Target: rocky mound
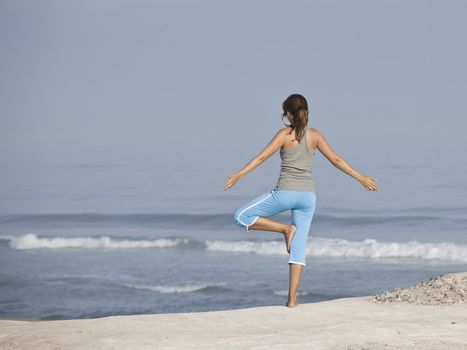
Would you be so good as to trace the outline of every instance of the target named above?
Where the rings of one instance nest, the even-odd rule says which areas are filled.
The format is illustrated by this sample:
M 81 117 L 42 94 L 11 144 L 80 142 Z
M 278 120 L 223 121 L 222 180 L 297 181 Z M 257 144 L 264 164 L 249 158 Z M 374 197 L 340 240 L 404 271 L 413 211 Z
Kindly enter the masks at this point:
M 428 281 L 423 281 L 413 286 L 404 289 L 396 288 L 391 292 L 387 291 L 375 296 L 370 297 L 370 301 L 378 303 L 404 302 L 414 304 L 427 304 L 431 305 L 450 304 L 465 303 L 467 300 L 467 272 L 453 273 L 431 277 Z

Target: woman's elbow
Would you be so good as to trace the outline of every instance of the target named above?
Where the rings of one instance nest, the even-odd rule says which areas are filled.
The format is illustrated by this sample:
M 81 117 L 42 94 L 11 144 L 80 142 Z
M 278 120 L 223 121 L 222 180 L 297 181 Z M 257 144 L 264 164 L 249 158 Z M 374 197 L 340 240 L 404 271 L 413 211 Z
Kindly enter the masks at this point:
M 344 160 L 339 156 L 335 156 L 330 160 L 332 164 L 333 165 L 338 168 L 342 164 Z

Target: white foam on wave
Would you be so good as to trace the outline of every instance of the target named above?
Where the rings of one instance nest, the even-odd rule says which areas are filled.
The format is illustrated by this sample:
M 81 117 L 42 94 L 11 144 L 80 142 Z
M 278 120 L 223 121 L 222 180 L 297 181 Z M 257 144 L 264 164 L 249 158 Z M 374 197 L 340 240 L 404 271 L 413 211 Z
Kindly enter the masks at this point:
M 75 248 L 88 249 L 123 249 L 146 248 L 170 248 L 182 243 L 187 243 L 188 239 L 166 239 L 144 240 L 134 240 L 114 239 L 106 236 L 98 237 L 69 237 L 39 238 L 35 233 L 28 233 L 28 234 L 16 237 L 14 236 L 2 236 L 1 238 L 9 240 L 10 248 L 23 250 L 47 248 L 50 249 Z
M 215 251 L 230 252 L 237 252 L 254 253 L 262 255 L 273 255 L 278 254 L 282 255 L 286 254 L 284 241 L 279 242 L 277 241 L 228 241 L 206 240 L 206 246 L 207 250 Z
M 359 241 L 318 237 L 309 237 L 306 254 L 312 257 L 357 258 L 371 258 L 375 259 L 396 258 L 403 258 L 429 260 L 438 260 L 467 263 L 467 245 L 447 242 L 433 243 L 413 241 L 405 242 L 380 242 L 374 239 L 367 239 Z M 91 249 L 136 249 L 159 248 L 171 248 L 181 245 L 189 247 L 190 239 L 182 238 L 163 238 L 151 240 L 134 240 L 111 238 L 106 236 L 98 237 L 39 237 L 33 233 L 20 236 L 0 236 L 0 239 L 9 241 L 9 246 L 14 249 L 24 250 L 45 248 L 52 249 L 72 248 Z M 231 253 L 251 253 L 263 255 L 287 255 L 284 241 L 239 241 L 207 240 L 203 242 L 207 250 Z
M 435 243 L 425 243 L 416 241 L 404 242 L 379 242 L 374 239 L 366 239 L 362 241 L 353 241 L 342 239 L 334 239 L 318 237 L 309 237 L 306 253 L 307 256 L 316 257 L 355 258 L 371 258 L 375 259 L 392 258 L 407 258 L 429 260 L 440 260 L 462 262 L 467 262 L 467 245 L 457 244 L 447 242 Z M 206 241 L 207 249 L 213 251 L 254 253 L 268 255 L 287 255 L 284 241 L 272 241 L 259 242 L 247 241 Z
M 197 291 L 202 290 L 209 287 L 208 285 L 200 284 L 196 285 L 174 286 L 151 285 L 131 284 L 125 284 L 123 285 L 129 288 L 147 290 L 165 294 L 182 293 L 188 293 Z
M 287 290 L 279 290 L 277 291 L 273 291 L 273 294 L 279 296 L 286 296 L 287 298 L 289 291 Z M 301 291 L 297 291 L 296 295 L 299 296 L 306 296 L 311 294 L 311 292 Z

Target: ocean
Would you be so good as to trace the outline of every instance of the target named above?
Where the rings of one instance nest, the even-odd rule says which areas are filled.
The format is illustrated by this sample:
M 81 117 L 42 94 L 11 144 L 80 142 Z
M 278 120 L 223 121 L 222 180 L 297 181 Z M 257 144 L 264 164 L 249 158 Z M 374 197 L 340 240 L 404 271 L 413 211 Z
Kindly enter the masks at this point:
M 276 157 L 250 173 L 229 190 L 223 191 L 226 176 L 240 169 L 247 162 L 235 161 L 156 161 L 145 163 L 106 163 L 6 164 L 0 171 L 0 318 L 42 320 L 91 318 L 115 315 L 209 311 L 286 304 L 287 299 L 289 266 L 283 236 L 274 232 L 242 230 L 232 222 L 235 209 L 253 198 L 273 188 L 278 177 L 279 161 Z M 398 287 L 403 288 L 435 275 L 467 270 L 467 164 L 357 164 L 356 168 L 378 178 L 379 192 L 367 191 L 357 182 L 330 165 L 323 157 L 317 157 L 314 170 L 317 192 L 316 210 L 309 236 L 306 261 L 299 288 L 298 303 L 307 303 L 346 297 L 370 295 Z M 290 212 L 284 212 L 271 218 L 290 223 Z

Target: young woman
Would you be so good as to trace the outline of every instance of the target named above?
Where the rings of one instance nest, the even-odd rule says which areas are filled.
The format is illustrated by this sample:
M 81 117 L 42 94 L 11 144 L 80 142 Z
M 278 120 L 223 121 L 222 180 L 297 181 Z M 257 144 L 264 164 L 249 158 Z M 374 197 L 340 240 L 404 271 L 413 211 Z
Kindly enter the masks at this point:
M 288 307 L 293 307 L 297 305 L 296 295 L 302 270 L 305 265 L 307 239 L 316 204 L 316 194 L 312 172 L 312 165 L 315 149 L 319 150 L 334 166 L 359 181 L 366 190 L 378 190 L 374 177 L 364 175 L 356 171 L 341 157 L 334 152 L 322 134 L 315 128 L 308 128 L 308 105 L 306 100 L 302 95 L 292 94 L 282 103 L 283 117 L 287 117 L 291 125 L 279 130 L 267 146 L 255 157 L 239 171 L 226 177 L 228 181 L 224 186 L 224 191 L 230 188 L 241 178 L 268 159 L 274 153 L 280 149 L 281 165 L 280 176 L 274 189 L 255 198 L 238 209 L 234 216 L 234 223 L 247 230 L 260 230 L 277 232 L 284 235 L 286 247 L 289 257 L 290 276 L 289 281 Z M 292 213 L 292 223 L 289 225 L 265 218 L 290 209 Z

